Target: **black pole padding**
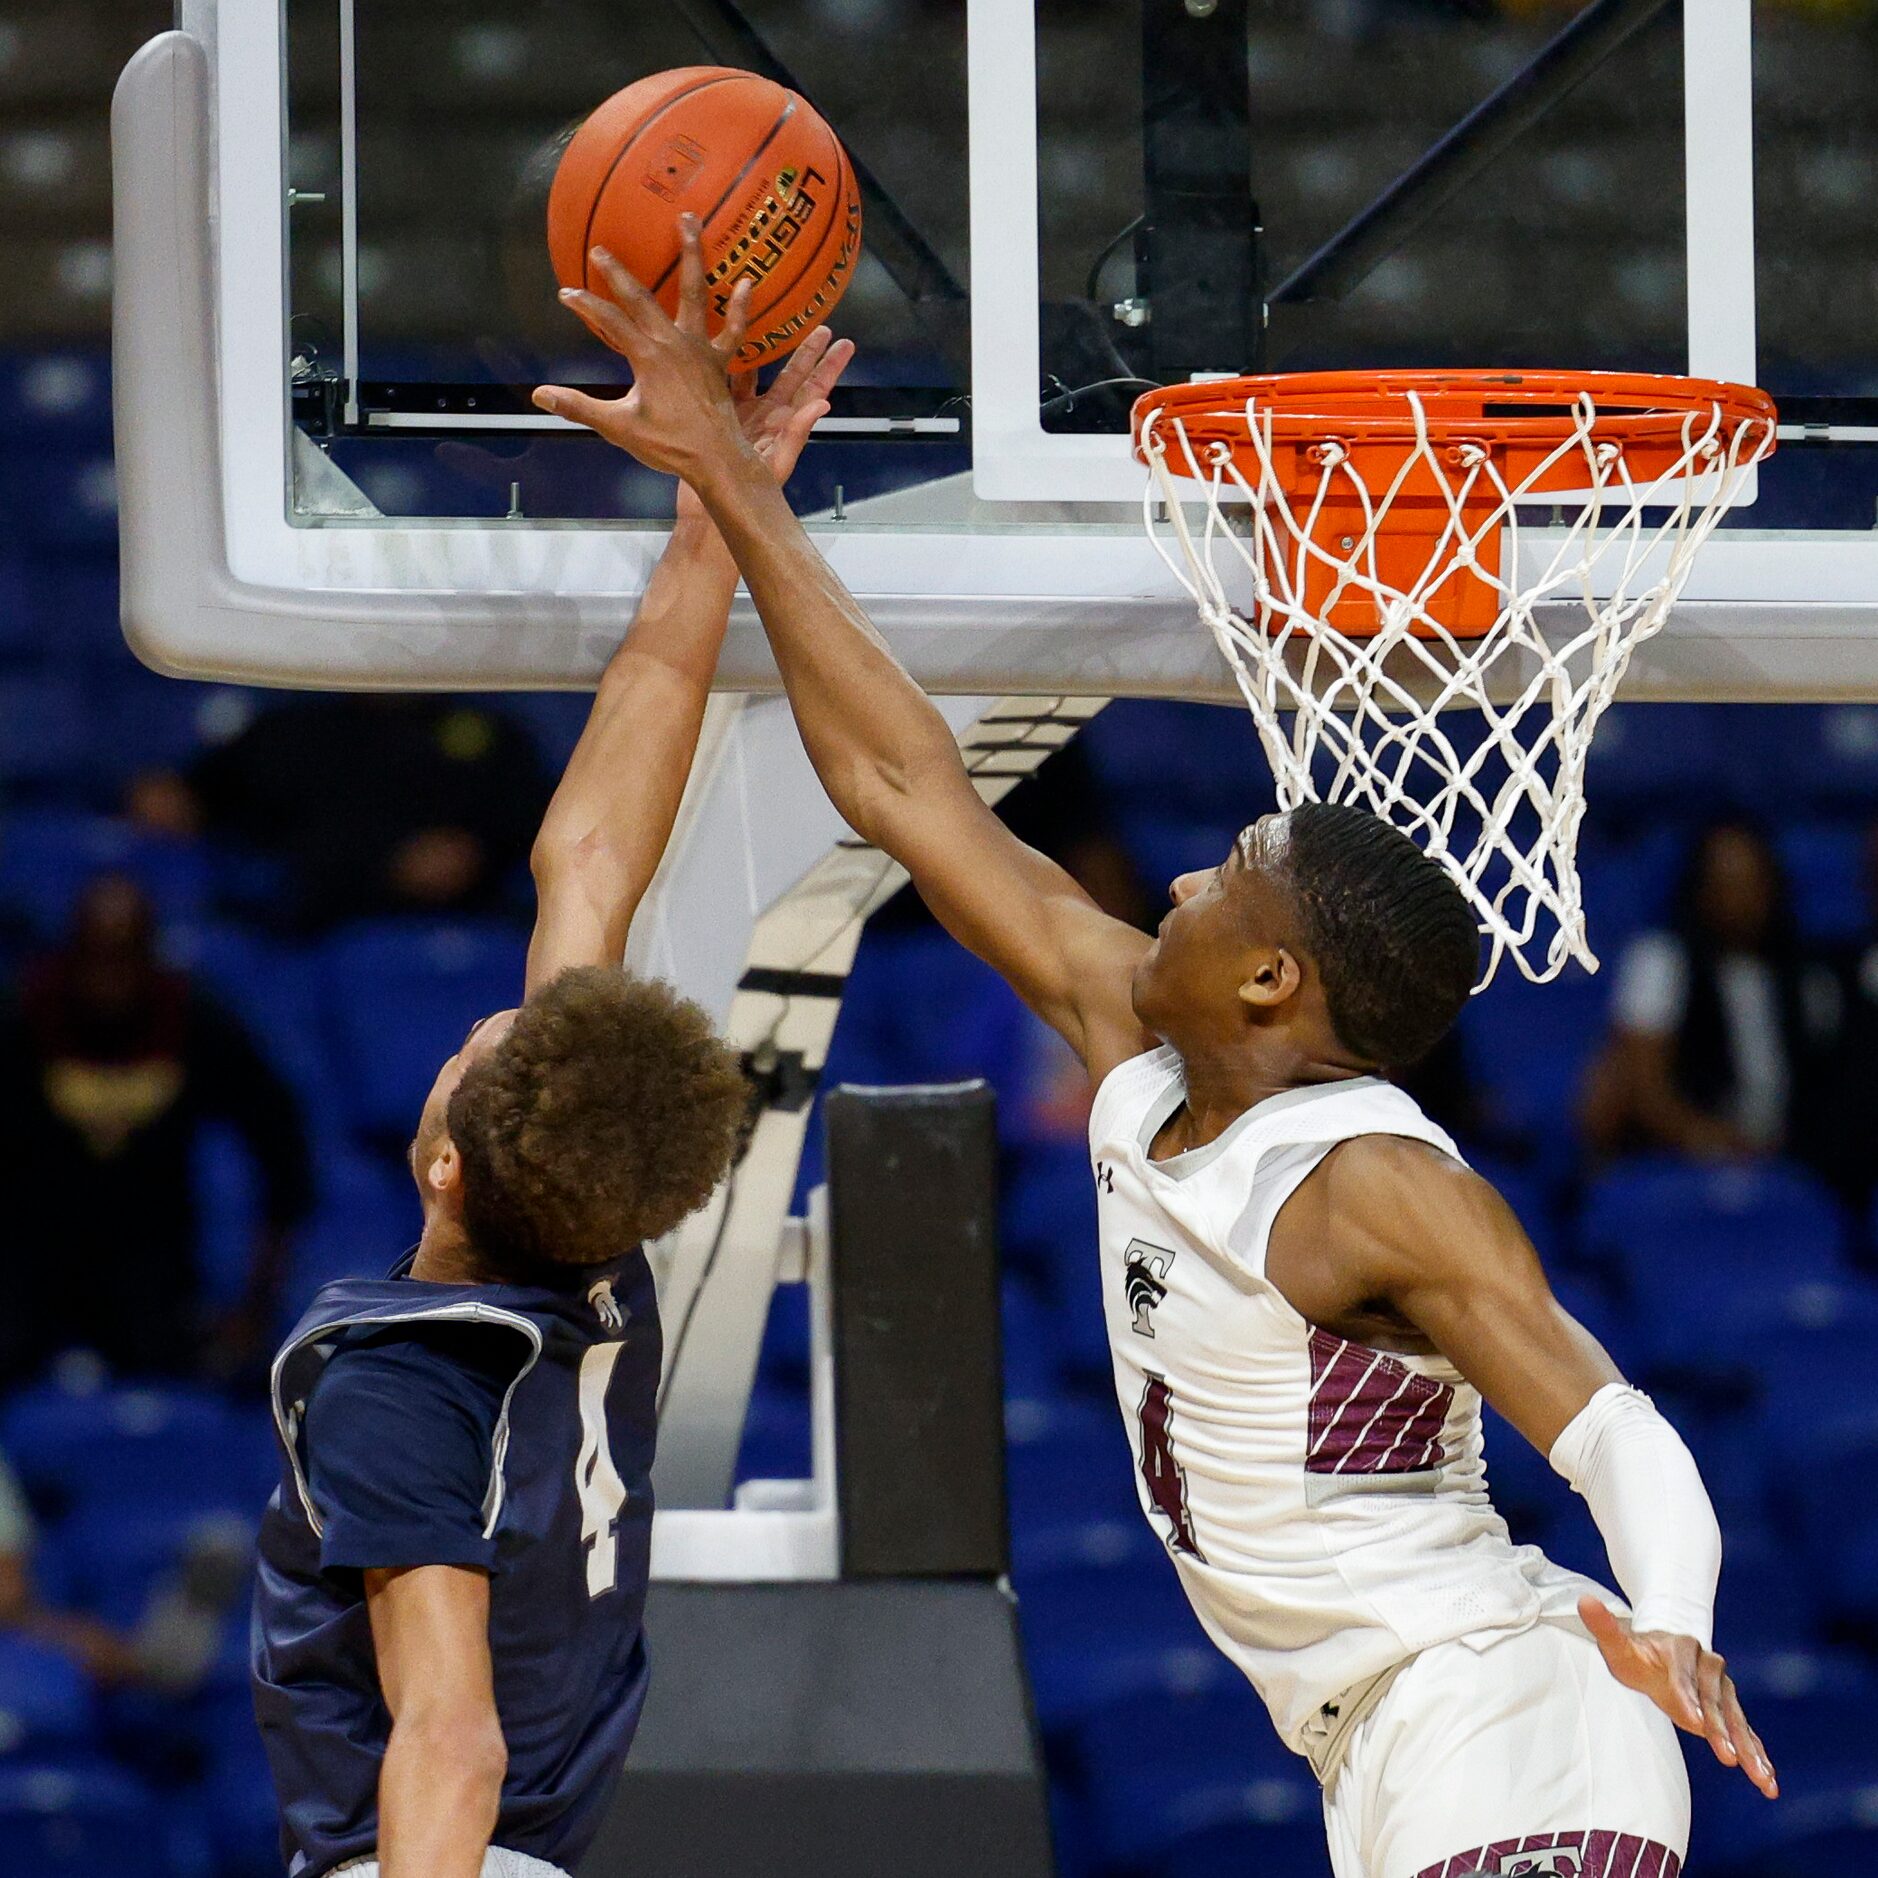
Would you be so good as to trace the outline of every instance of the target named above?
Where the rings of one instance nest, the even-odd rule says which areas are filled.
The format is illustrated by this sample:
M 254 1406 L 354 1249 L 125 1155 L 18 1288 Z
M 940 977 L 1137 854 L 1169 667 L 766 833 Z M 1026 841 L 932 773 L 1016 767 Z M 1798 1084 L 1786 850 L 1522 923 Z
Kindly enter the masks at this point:
M 996 1199 L 995 1099 L 985 1082 L 884 1089 L 841 1086 L 829 1094 L 826 1110 L 837 1447 L 844 1578 L 999 1577 L 1008 1566 Z
M 1270 292 L 1270 304 L 1341 299 L 1528 129 L 1595 72 L 1634 34 L 1661 13 L 1672 0 L 1595 0 L 1523 67 L 1434 145 L 1351 221 Z

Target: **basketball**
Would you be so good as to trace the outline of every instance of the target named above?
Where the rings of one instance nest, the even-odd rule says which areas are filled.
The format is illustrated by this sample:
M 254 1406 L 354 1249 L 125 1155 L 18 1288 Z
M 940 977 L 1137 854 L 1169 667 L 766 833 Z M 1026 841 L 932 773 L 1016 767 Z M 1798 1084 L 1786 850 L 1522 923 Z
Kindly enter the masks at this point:
M 859 249 L 861 203 L 852 164 L 824 118 L 803 97 L 768 78 L 729 67 L 689 67 L 657 73 L 629 85 L 602 103 L 575 133 L 560 161 L 548 200 L 548 236 L 552 264 L 561 286 L 601 290 L 587 258 L 595 245 L 606 248 L 674 314 L 679 292 L 678 216 L 690 210 L 699 220 L 713 318 L 721 319 L 739 280 L 752 282 L 748 332 L 738 363 L 751 368 L 784 355 L 829 315 L 848 284 Z

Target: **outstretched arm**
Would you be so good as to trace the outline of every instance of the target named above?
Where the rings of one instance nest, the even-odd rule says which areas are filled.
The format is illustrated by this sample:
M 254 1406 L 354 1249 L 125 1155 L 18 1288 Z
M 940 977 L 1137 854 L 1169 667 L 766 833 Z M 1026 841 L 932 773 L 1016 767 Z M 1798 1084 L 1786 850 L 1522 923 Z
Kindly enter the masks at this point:
M 1001 973 L 1038 1014 L 1063 1034 L 1097 1077 L 1150 1042 L 1132 1013 L 1132 971 L 1149 942 L 1134 929 L 1104 914 L 1063 869 L 1012 836 L 978 797 L 945 720 L 893 657 L 859 606 L 814 547 L 735 427 L 720 364 L 685 326 L 668 320 L 635 280 L 595 251 L 614 299 L 579 293 L 568 298 L 593 330 L 632 359 L 636 387 L 626 398 L 606 404 L 560 388 L 543 388 L 536 402 L 588 425 L 656 467 L 673 469 L 697 489 L 734 556 L 764 622 L 808 753 L 836 808 L 858 833 L 900 861 L 947 930 Z M 687 258 L 697 249 L 695 223 L 683 230 Z
M 604 673 L 586 726 L 550 804 L 531 856 L 539 909 L 528 958 L 527 987 L 530 994 L 569 966 L 620 962 L 634 915 L 661 862 L 683 799 L 738 577 L 736 565 L 696 495 L 685 486 L 670 542 L 648 583 L 632 625 Z M 805 342 L 767 394 L 757 399 L 747 379 L 728 403 L 743 448 L 774 491 L 789 473 L 852 349 L 832 347 L 825 332 Z M 715 357 L 730 357 L 742 330 L 737 308 L 715 344 L 698 339 Z
M 1581 1616 L 1617 1679 L 1649 1696 L 1680 1728 L 1705 1737 L 1723 1764 L 1740 1767 L 1769 1798 L 1778 1792 L 1773 1768 L 1710 1641 L 1721 1537 L 1694 1458 L 1647 1398 L 1627 1385 L 1606 1351 L 1561 1307 L 1517 1218 L 1490 1184 L 1425 1143 L 1371 1135 L 1339 1146 L 1278 1215 L 1265 1273 L 1306 1319 L 1368 1342 L 1391 1325 L 1407 1340 L 1441 1352 L 1583 1495 L 1603 1536 L 1615 1575 L 1634 1607 L 1629 1621 L 1589 1595 L 1580 1601 Z

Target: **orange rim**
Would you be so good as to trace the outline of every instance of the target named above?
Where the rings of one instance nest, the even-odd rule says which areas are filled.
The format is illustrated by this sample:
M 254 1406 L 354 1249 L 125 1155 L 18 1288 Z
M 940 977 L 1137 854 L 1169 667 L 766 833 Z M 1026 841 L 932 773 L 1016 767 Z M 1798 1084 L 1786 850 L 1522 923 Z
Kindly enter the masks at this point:
M 1592 435 L 1635 451 L 1680 453 L 1689 416 L 1718 412 L 1725 436 L 1745 425 L 1766 425 L 1770 450 L 1777 409 L 1767 392 L 1730 382 L 1661 375 L 1604 372 L 1392 370 L 1253 375 L 1165 388 L 1145 393 L 1133 406 L 1132 425 L 1137 457 L 1148 461 L 1147 436 L 1156 421 L 1178 421 L 1194 446 L 1220 444 L 1249 454 L 1248 417 L 1256 415 L 1275 443 L 1302 444 L 1335 440 L 1354 445 L 1412 444 L 1417 432 L 1407 394 L 1419 398 L 1431 442 L 1506 446 L 1558 444 L 1577 430 L 1581 401 L 1588 393 L 1594 408 Z M 1177 475 L 1186 471 L 1170 441 L 1168 464 Z

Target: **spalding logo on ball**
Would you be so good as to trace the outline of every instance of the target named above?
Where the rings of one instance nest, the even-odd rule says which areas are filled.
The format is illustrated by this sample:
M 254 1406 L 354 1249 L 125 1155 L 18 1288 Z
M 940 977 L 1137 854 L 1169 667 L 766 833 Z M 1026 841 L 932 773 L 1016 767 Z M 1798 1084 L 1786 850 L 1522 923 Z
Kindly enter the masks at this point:
M 853 167 L 826 121 L 801 96 L 766 78 L 731 68 L 694 66 L 649 76 L 612 95 L 575 133 L 558 166 L 547 206 L 550 255 L 561 285 L 599 290 L 587 257 L 594 246 L 605 247 L 651 291 L 669 315 L 677 310 L 679 257 L 677 216 L 687 210 L 698 216 L 713 314 L 720 319 L 739 280 L 752 281 L 747 337 L 737 359 L 750 368 L 784 355 L 829 315 L 849 282 L 859 250 L 861 205 Z

